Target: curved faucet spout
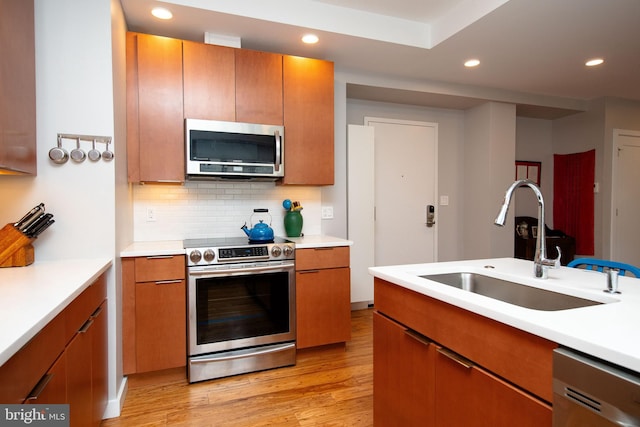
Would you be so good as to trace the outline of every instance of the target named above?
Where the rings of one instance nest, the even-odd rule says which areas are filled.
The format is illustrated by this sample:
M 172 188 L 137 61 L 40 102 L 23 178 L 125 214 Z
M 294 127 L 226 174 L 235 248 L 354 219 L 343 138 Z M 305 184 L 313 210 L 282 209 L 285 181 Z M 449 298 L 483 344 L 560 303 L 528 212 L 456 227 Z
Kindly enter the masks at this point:
M 538 231 L 536 239 L 536 247 L 534 257 L 534 273 L 535 277 L 545 279 L 547 278 L 547 269 L 558 267 L 560 264 L 561 251 L 557 246 L 558 255 L 557 259 L 551 260 L 546 258 L 546 239 L 544 210 L 544 199 L 540 188 L 533 182 L 526 179 L 516 181 L 507 189 L 502 206 L 494 222 L 497 226 L 504 226 L 513 193 L 518 188 L 522 186 L 528 186 L 533 191 L 537 198 L 538 202 Z

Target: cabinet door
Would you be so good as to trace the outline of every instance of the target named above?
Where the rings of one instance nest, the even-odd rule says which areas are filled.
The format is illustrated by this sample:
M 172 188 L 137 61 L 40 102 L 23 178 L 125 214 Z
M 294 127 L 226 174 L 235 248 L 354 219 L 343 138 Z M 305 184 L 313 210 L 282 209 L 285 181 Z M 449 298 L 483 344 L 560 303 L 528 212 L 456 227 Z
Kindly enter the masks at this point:
M 168 281 L 137 283 L 135 289 L 136 365 L 138 373 L 178 367 L 186 365 L 186 288 L 184 279 Z
M 283 59 L 285 148 L 285 173 L 283 184 L 322 185 L 334 185 L 334 66 L 332 62 L 284 55 Z
M 182 44 L 181 40 L 143 34 L 129 34 L 127 44 L 127 136 L 129 181 L 136 182 L 183 182 L 185 178 L 184 165 L 185 159 L 183 112 L 182 52 Z
M 92 324 L 90 319 L 73 338 L 66 348 L 67 370 L 67 401 L 70 406 L 70 427 L 83 427 L 92 425 L 92 396 L 91 392 L 92 360 L 91 356 L 92 346 L 91 330 Z
M 235 121 L 235 53 L 233 48 L 186 41 L 183 41 L 184 117 L 188 118 L 208 120 Z
M 418 426 L 425 427 L 434 426 L 435 362 L 436 345 L 405 327 L 374 311 L 373 320 L 374 354 L 374 425 L 382 427 L 393 426 Z
M 0 52 L 2 52 L 2 66 L 0 73 L 0 170 L 4 169 L 15 173 L 35 175 L 37 170 L 36 153 L 36 109 L 34 2 L 22 0 L 0 0 Z
M 283 99 L 282 95 L 283 85 L 282 55 L 243 49 L 237 49 L 235 53 L 236 73 L 236 121 L 262 124 L 283 125 Z M 285 127 L 285 140 L 287 132 Z
M 66 353 L 63 352 L 34 389 L 24 403 L 27 404 L 63 404 L 67 402 L 66 384 L 67 386 L 66 371 L 67 366 L 66 357 Z
M 107 302 L 105 301 L 91 316 L 93 323 L 91 333 L 91 352 L 92 368 L 91 377 L 92 383 L 91 387 L 92 401 L 92 426 L 99 427 L 107 405 L 108 397 L 108 380 L 107 376 L 108 372 L 107 347 L 108 336 L 107 313 Z
M 339 268 L 296 272 L 296 316 L 297 338 L 296 344 L 298 348 L 302 348 L 348 341 L 351 336 L 350 297 L 350 268 Z
M 437 426 L 500 427 L 543 427 L 552 425 L 552 411 L 549 405 L 495 376 L 456 354 L 440 348 L 436 360 L 436 392 L 435 396 L 436 422 Z M 512 363 L 521 363 L 515 359 Z

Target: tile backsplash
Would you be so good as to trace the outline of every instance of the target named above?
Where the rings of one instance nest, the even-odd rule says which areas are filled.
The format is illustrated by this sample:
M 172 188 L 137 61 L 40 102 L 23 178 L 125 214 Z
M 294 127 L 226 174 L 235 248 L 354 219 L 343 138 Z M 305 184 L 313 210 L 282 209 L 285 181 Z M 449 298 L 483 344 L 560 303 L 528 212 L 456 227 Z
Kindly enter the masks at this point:
M 309 235 L 321 233 L 321 187 L 278 186 L 272 182 L 247 182 L 209 181 L 207 182 L 188 182 L 181 186 L 167 185 L 133 185 L 134 241 L 179 240 L 190 238 L 246 236 L 240 228 L 245 222 L 251 227 L 251 218 L 254 208 L 267 208 L 271 217 L 271 224 L 276 236 L 285 236 L 283 221 L 285 211 L 281 204 L 284 199 L 299 201 L 303 207 L 302 213 L 304 220 L 303 233 Z M 256 214 L 253 220 L 264 219 L 269 220 L 269 214 Z

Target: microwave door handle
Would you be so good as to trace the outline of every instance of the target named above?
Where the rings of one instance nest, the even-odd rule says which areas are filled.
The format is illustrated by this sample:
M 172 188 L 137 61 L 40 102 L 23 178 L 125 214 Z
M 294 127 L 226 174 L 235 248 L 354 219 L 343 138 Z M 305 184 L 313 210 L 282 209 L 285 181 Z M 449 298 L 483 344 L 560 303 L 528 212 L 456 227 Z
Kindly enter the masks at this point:
M 275 165 L 275 171 L 279 171 L 280 170 L 280 166 L 282 162 L 281 159 L 281 137 L 279 133 L 279 131 L 275 131 L 276 154 Z

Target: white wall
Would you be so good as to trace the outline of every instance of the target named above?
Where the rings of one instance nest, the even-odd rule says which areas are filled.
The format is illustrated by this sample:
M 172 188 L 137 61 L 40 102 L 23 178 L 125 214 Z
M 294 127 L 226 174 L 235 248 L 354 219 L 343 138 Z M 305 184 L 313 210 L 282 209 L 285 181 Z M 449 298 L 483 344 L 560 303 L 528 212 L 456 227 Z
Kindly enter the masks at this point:
M 519 117 L 516 120 L 516 160 L 527 161 L 541 161 L 541 180 L 540 187 L 544 197 L 545 205 L 545 221 L 549 227 L 553 228 L 553 166 L 552 121 L 548 120 Z M 524 216 L 537 217 L 538 205 L 536 197 L 529 191 L 524 194 L 525 190 L 515 192 L 514 209 L 515 216 Z M 515 178 L 515 166 L 514 168 L 514 180 Z
M 515 144 L 515 105 L 490 102 L 468 110 L 465 115 L 464 188 L 465 205 L 463 206 L 464 214 L 464 225 L 463 229 L 465 236 L 463 258 L 470 259 L 513 256 L 513 219 L 508 220 L 505 227 L 496 227 L 493 223 L 502 203 L 505 192 L 514 180 Z M 514 217 L 512 212 L 510 218 Z

